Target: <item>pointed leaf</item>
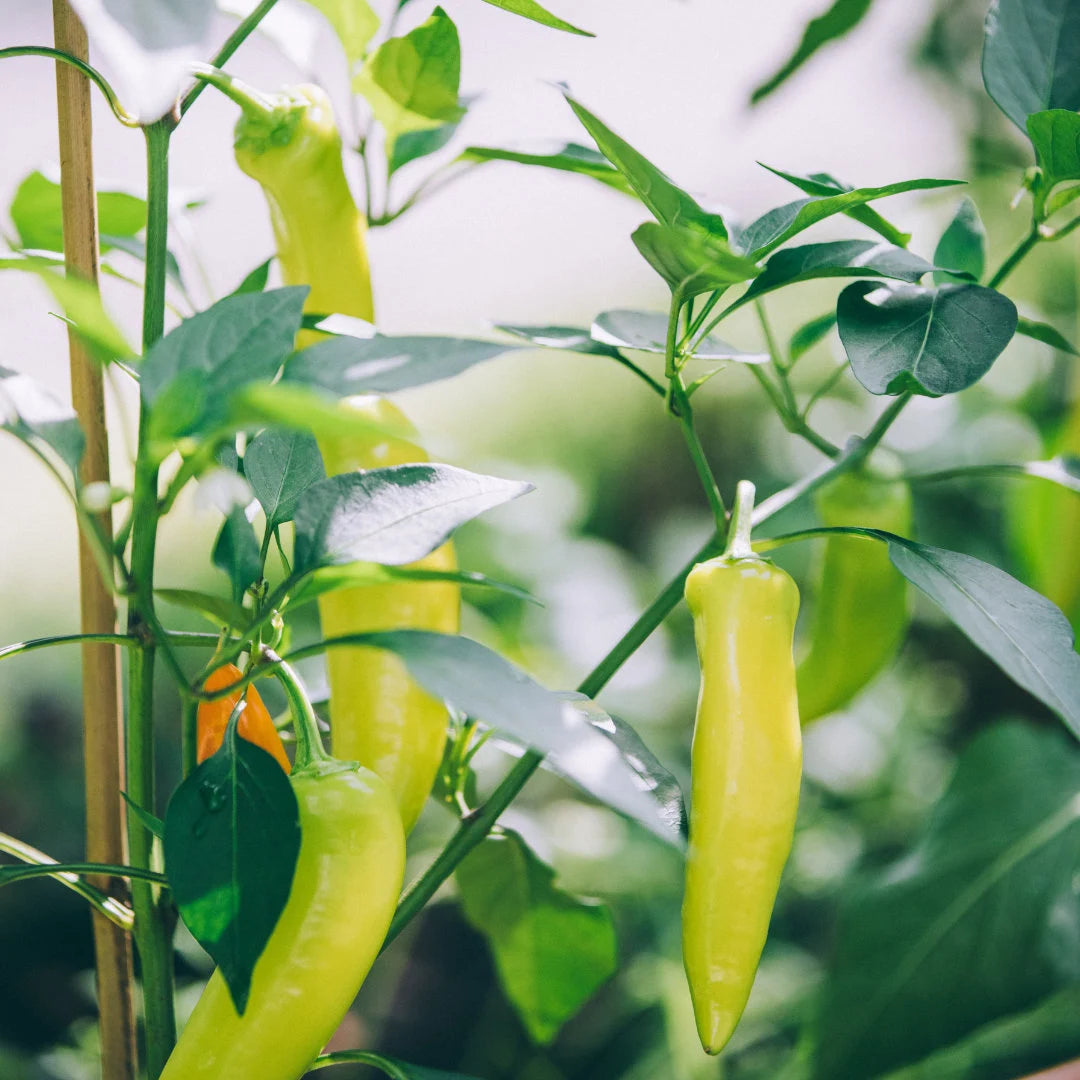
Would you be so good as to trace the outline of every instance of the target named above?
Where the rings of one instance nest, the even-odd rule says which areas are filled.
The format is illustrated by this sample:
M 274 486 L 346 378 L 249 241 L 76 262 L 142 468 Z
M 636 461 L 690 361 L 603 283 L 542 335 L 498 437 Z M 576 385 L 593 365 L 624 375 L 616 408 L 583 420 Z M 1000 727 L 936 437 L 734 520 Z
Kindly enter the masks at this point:
M 253 969 L 288 900 L 301 840 L 298 804 L 291 785 L 277 761 L 267 752 L 236 735 L 238 707 L 230 721 L 221 750 L 194 769 L 173 794 L 165 816 L 164 855 L 172 893 L 186 926 L 220 967 L 238 1013 L 244 1013 Z
M 591 337 L 590 331 L 583 328 L 555 326 L 521 326 L 506 324 L 497 324 L 495 329 L 511 334 L 539 347 L 591 354 L 619 357 L 618 350 Z
M 958 281 L 957 276 L 947 271 L 960 271 L 977 283 L 981 278 L 985 267 L 986 243 L 986 231 L 974 202 L 965 196 L 961 201 L 951 222 L 942 235 L 935 250 L 934 261 L 937 266 L 947 269 L 934 271 L 934 282 L 938 284 Z
M 873 394 L 896 394 L 909 390 L 930 396 L 957 392 L 975 383 L 986 373 L 1016 332 L 1017 312 L 1012 301 L 994 290 L 975 285 L 944 285 L 932 288 L 910 285 L 888 289 L 871 282 L 859 282 L 845 288 L 837 303 L 838 330 L 857 380 Z
M 413 161 L 437 152 L 450 142 L 460 126 L 458 121 L 454 121 L 437 127 L 405 132 L 394 139 L 389 149 L 388 174 L 390 175 Z
M 994 0 L 986 17 L 982 69 L 983 80 L 990 97 L 1023 132 L 1029 114 L 1050 109 L 1080 110 L 1080 7 L 1072 0 Z
M 456 528 L 480 514 L 532 490 L 531 484 L 476 474 L 444 464 L 412 464 L 334 476 L 306 488 L 295 509 L 295 572 L 299 576 L 323 566 L 362 561 L 398 565 L 418 560 L 442 544 Z
M 1027 119 L 1027 132 L 1032 142 L 1037 163 L 1044 173 L 1043 185 L 1047 191 L 1057 183 L 1080 179 L 1080 116 L 1077 112 L 1061 109 L 1053 109 L 1032 114 Z
M 904 859 L 848 891 L 841 908 L 836 953 L 824 993 L 815 1075 L 820 1080 L 869 1080 L 951 1044 L 996 1019 L 1030 1007 L 1052 992 L 1075 981 L 1080 965 L 1080 910 L 1074 880 L 1080 855 L 1080 754 L 1055 733 L 1015 724 L 1002 724 L 979 735 L 962 754 L 951 784 L 932 813 L 922 838 Z
M 555 872 L 540 860 L 516 832 L 505 831 L 489 836 L 457 867 L 456 878 L 466 919 L 489 940 L 501 984 L 535 1042 L 550 1043 L 562 1026 L 617 969 L 617 946 L 613 919 L 607 906 L 576 897 L 555 886 Z
M 262 563 L 260 546 L 252 525 L 247 519 L 244 508 L 237 506 L 228 515 L 220 531 L 212 553 L 213 564 L 227 574 L 234 587 L 234 597 L 240 598 L 248 588 L 259 580 L 262 574 Z
M 663 355 L 666 351 L 667 316 L 663 313 L 621 310 L 615 310 L 598 314 L 590 333 L 594 339 L 617 348 L 627 348 Z M 714 336 L 708 336 L 695 349 L 694 358 L 713 362 L 727 360 L 755 364 L 769 362 L 768 354 L 747 352 L 729 344 Z
M 298 499 L 313 484 L 325 478 L 326 473 L 318 446 L 313 436 L 305 432 L 284 432 L 273 428 L 260 433 L 249 445 L 244 455 L 244 472 L 255 496 L 263 508 L 270 526 L 274 527 L 292 519 Z
M 754 259 L 734 253 L 725 241 L 697 228 L 646 223 L 638 227 L 631 236 L 639 251 L 668 284 L 673 294 L 685 301 L 704 292 L 720 290 L 754 277 L 760 270 Z
M 305 0 L 308 4 L 320 11 L 330 24 L 341 43 L 350 68 L 364 59 L 369 44 L 380 27 L 380 19 L 367 0 Z
M 197 612 L 216 625 L 237 628 L 245 627 L 250 620 L 250 613 L 240 605 L 226 598 L 194 590 L 180 589 L 157 588 L 154 594 L 164 602 Z
M 794 332 L 789 343 L 790 363 L 794 364 L 798 359 L 826 337 L 836 324 L 836 317 L 834 312 L 830 312 L 809 321 Z
M 573 143 L 566 143 L 547 151 L 515 150 L 482 146 L 469 146 L 461 153 L 461 160 L 482 163 L 494 161 L 503 161 L 575 173 L 592 178 L 626 194 L 634 193 L 626 177 L 612 166 L 603 155 L 592 149 Z
M 488 3 L 507 11 L 551 28 L 577 35 L 591 37 L 596 35 L 579 28 L 552 14 L 534 0 L 484 0 Z
M 1019 317 L 1016 332 L 1048 345 L 1057 350 L 1075 355 L 1080 355 L 1076 347 L 1054 327 L 1044 322 Z

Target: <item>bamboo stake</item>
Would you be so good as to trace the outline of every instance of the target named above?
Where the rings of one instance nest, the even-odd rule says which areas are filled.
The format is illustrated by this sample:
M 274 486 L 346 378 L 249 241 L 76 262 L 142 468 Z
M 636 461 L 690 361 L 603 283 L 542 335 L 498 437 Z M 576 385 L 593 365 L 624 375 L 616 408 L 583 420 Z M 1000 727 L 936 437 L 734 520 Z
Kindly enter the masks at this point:
M 120 651 L 114 644 L 84 643 L 82 653 L 86 811 L 86 849 L 88 861 L 114 864 L 128 861 L 121 790 L 124 772 L 122 728 L 123 720 L 119 691 Z M 98 281 L 98 238 L 91 135 L 90 84 L 84 75 L 67 64 L 56 64 L 65 261 L 67 273 Z M 109 1080 L 136 1080 L 136 1063 L 131 936 L 96 912 L 93 919 L 100 1024 L 102 1076 Z M 82 466 L 82 482 L 109 481 L 109 463 L 102 373 L 74 333 L 68 332 L 73 404 L 87 439 Z M 83 633 L 115 633 L 117 620 L 114 598 L 105 586 L 89 546 L 80 535 L 79 552 L 81 623 Z M 85 30 L 66 0 L 53 0 L 55 47 L 87 61 L 88 43 Z M 103 537 L 112 542 L 111 514 L 101 515 Z M 101 890 L 114 894 L 118 885 L 105 879 L 93 880 Z

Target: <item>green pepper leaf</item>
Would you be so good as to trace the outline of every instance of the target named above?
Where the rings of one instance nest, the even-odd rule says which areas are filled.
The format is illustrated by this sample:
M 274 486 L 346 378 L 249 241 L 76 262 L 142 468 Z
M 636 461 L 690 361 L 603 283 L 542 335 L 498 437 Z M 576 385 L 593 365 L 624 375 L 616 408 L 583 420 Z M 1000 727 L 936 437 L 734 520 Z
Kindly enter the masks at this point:
M 755 88 L 750 97 L 751 106 L 757 104 L 776 90 L 807 62 L 816 52 L 829 43 L 846 35 L 862 21 L 869 11 L 873 0 L 834 0 L 831 6 L 821 15 L 810 20 L 795 51 L 775 73 Z
M 242 280 L 237 287 L 230 292 L 228 296 L 236 296 L 251 293 L 260 293 L 265 291 L 269 276 L 269 271 L 274 258 L 272 255 L 250 271 Z
M 363 60 L 369 44 L 380 27 L 380 19 L 367 0 L 306 0 L 306 2 L 324 15 L 341 43 L 350 68 Z
M 244 456 L 244 473 L 265 513 L 269 526 L 274 527 L 291 520 L 298 500 L 309 487 L 326 477 L 326 473 L 316 440 L 307 432 L 291 432 L 268 429 L 256 436 L 248 446 Z
M 299 577 L 321 567 L 360 561 L 399 565 L 419 560 L 446 541 L 453 530 L 476 516 L 532 490 L 531 484 L 472 473 L 449 465 L 434 463 L 403 465 L 333 476 L 307 487 L 295 507 L 295 573 Z
M 243 506 L 236 506 L 228 514 L 221 528 L 212 553 L 213 564 L 227 574 L 233 585 L 234 601 L 238 602 L 248 588 L 262 577 L 262 561 L 259 543 L 252 525 L 248 520 Z
M 836 324 L 835 312 L 828 312 L 805 323 L 793 333 L 789 343 L 790 362 L 792 364 L 826 337 Z
M 987 92 L 1002 111 L 1024 132 L 1029 114 L 1051 109 L 1080 110 L 1080 7 L 1072 0 L 994 0 L 986 19 L 982 66 L 982 75 Z
M 986 231 L 974 202 L 965 196 L 960 202 L 953 218 L 941 237 L 935 250 L 934 261 L 937 266 L 947 269 L 935 270 L 933 279 L 936 285 L 961 280 L 954 271 L 960 272 L 977 283 L 984 273 L 986 250 Z
M 572 24 L 552 14 L 534 0 L 485 0 L 485 2 L 509 12 L 551 28 L 577 35 L 591 37 L 595 35 Z
M 555 149 L 547 151 L 514 150 L 483 146 L 468 146 L 462 152 L 459 160 L 480 163 L 500 161 L 575 173 L 589 177 L 626 194 L 634 194 L 634 190 L 625 176 L 616 169 L 596 150 L 569 142 Z
M 1052 109 L 1031 114 L 1027 119 L 1026 127 L 1034 149 L 1037 164 L 1043 171 L 1042 189 L 1047 192 L 1058 183 L 1080 179 L 1080 113 L 1063 109 Z
M 606 905 L 574 896 L 555 886 L 555 871 L 540 860 L 515 831 L 505 831 L 488 836 L 458 867 L 455 874 L 465 917 L 489 942 L 501 984 L 533 1039 L 542 1044 L 552 1041 L 562 1026 L 617 969 L 617 945 L 612 915 Z
M 943 285 L 932 288 L 909 285 L 892 288 L 869 282 L 858 282 L 844 289 L 836 306 L 839 332 L 856 378 L 872 394 L 896 394 L 909 390 L 932 397 L 955 392 L 974 384 L 987 372 L 1015 334 L 1018 316 L 1014 303 L 997 291 L 977 285 Z
M 1038 1004 L 1046 995 L 1074 983 L 1080 968 L 1080 913 L 1074 880 L 1080 855 L 1080 753 L 1055 732 L 1009 722 L 977 735 L 961 755 L 952 782 L 932 812 L 920 841 L 899 862 L 848 887 L 841 906 L 834 960 L 825 986 L 817 1036 L 814 1076 L 820 1080 L 871 1080 L 985 1029 L 985 1025 Z M 996 1047 L 983 1045 L 981 1055 L 1001 1054 L 1003 1068 L 972 1073 L 948 1069 L 916 1071 L 911 1078 L 1015 1076 L 1028 1070 L 1007 1058 L 1016 1044 L 999 1036 Z M 1076 1036 L 1074 996 L 1072 1034 Z M 957 1064 L 971 1064 L 971 1054 Z
M 85 437 L 74 409 L 57 398 L 30 376 L 0 366 L 0 428 L 9 432 L 38 450 L 47 447 L 57 454 L 71 472 L 75 483 L 78 479 L 78 472 L 85 447 Z
M 526 341 L 538 347 L 613 357 L 620 357 L 618 350 L 593 338 L 589 330 L 582 328 L 558 326 L 523 326 L 507 324 L 496 324 L 495 328 Z
M 250 620 L 250 612 L 226 598 L 195 590 L 164 588 L 156 588 L 155 595 L 164 602 L 196 612 L 218 627 L 225 626 L 238 629 L 247 625 Z
M 217 753 L 195 768 L 172 795 L 165 815 L 164 850 L 167 875 L 181 916 L 190 932 L 218 964 L 239 1015 L 245 1011 L 253 970 L 288 900 L 301 842 L 299 808 L 291 786 L 279 763 L 270 754 L 237 735 L 237 719 L 243 705 L 241 701 L 230 720 L 223 744 Z
M 1017 333 L 1039 341 L 1057 350 L 1074 355 L 1080 355 L 1080 351 L 1054 327 L 1044 322 L 1030 319 L 1021 316 L 1018 320 Z
M 662 313 L 626 310 L 615 310 L 602 313 L 595 318 L 591 332 L 593 339 L 616 348 L 625 348 L 663 355 L 666 351 L 667 315 Z M 733 361 L 752 364 L 769 362 L 768 354 L 745 351 L 733 346 L 714 336 L 709 336 L 700 342 L 694 353 L 696 359 L 708 361 Z
M 460 125 L 457 120 L 434 128 L 403 132 L 393 142 L 389 149 L 388 172 L 389 176 L 413 161 L 437 152 L 448 144 L 456 133 Z
M 700 228 L 677 225 L 665 225 L 649 222 L 638 227 L 632 235 L 633 242 L 643 256 L 666 281 L 673 294 L 684 301 L 705 292 L 721 290 L 754 277 L 761 271 L 755 260 L 732 250 L 725 239 L 707 233 Z

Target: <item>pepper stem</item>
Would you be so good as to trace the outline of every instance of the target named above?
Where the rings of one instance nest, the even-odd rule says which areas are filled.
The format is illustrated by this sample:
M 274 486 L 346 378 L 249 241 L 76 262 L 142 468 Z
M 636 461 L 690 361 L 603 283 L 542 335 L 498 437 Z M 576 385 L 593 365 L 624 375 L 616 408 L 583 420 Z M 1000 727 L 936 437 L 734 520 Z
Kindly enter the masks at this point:
M 722 558 L 732 560 L 751 558 L 756 557 L 751 545 L 752 512 L 754 507 L 756 491 L 754 483 L 747 480 L 740 480 L 737 485 L 735 497 L 728 528 L 727 539 Z
M 214 87 L 238 105 L 246 115 L 271 115 L 275 108 L 275 103 L 253 87 L 217 68 L 205 63 L 192 63 L 191 72 L 193 77 Z
M 330 756 L 325 749 L 318 727 L 318 722 L 307 694 L 298 675 L 292 667 L 269 649 L 263 648 L 262 653 L 263 660 L 271 666 L 288 699 L 293 717 L 297 746 L 293 769 L 294 773 L 329 760 Z

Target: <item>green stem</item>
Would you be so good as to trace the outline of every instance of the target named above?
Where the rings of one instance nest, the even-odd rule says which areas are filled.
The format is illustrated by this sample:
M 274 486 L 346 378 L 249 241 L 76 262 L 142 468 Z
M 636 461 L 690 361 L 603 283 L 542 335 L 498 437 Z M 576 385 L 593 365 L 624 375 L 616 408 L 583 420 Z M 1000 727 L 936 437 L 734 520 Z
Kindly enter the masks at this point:
M 754 554 L 751 544 L 752 519 L 756 493 L 755 485 L 750 480 L 740 480 L 736 487 L 736 493 L 726 543 L 722 554 L 725 559 L 733 560 L 753 558 Z
M 182 776 L 187 777 L 195 767 L 197 763 L 197 718 L 199 702 L 195 699 L 191 699 L 183 702 L 181 712 L 181 746 Z
M 76 68 L 89 78 L 104 95 L 116 119 L 125 126 L 134 128 L 139 126 L 138 119 L 124 109 L 112 87 L 100 72 L 81 59 L 61 50 L 43 46 L 16 46 L 0 49 L 0 59 L 28 56 L 39 56 L 62 62 Z
M 297 746 L 293 769 L 294 773 L 313 768 L 332 760 L 326 751 L 318 727 L 318 722 L 306 691 L 294 669 L 271 650 L 263 648 L 261 661 L 272 667 L 272 672 L 281 684 L 288 700 L 293 717 Z
M 21 880 L 43 876 L 55 876 L 59 874 L 81 874 L 117 877 L 153 883 L 158 886 L 168 887 L 168 880 L 164 874 L 151 870 L 126 865 L 89 862 L 36 864 L 19 866 L 8 866 L 0 868 L 0 887 Z
M 124 634 L 83 634 L 59 635 L 34 639 L 18 642 L 0 649 L 0 660 L 16 655 L 56 645 L 81 643 L 103 643 L 130 647 L 137 644 L 136 639 Z
M 692 408 L 680 375 L 676 375 L 671 382 L 673 401 L 676 405 L 681 430 L 693 463 L 703 487 L 718 529 L 724 529 L 726 520 L 726 507 L 717 482 L 710 466 L 694 422 Z
M 127 743 L 128 795 L 135 804 L 151 813 L 155 811 L 153 681 L 156 652 L 151 631 L 156 622 L 153 605 L 154 569 L 158 515 L 158 469 L 148 450 L 148 412 L 141 408 L 132 507 L 131 575 L 135 592 L 129 604 L 127 631 L 142 644 L 130 653 Z M 175 1042 L 172 944 L 167 913 L 154 887 L 144 878 L 132 882 L 132 900 L 136 918 L 135 939 L 141 962 L 146 1034 L 146 1070 L 149 1080 L 158 1079 Z M 168 150 L 174 122 L 170 117 L 146 127 L 148 174 L 148 201 L 147 247 L 143 326 L 143 354 L 163 335 L 168 221 Z M 153 837 L 141 823 L 129 817 L 129 834 L 132 863 L 140 871 L 151 870 Z
M 211 85 L 239 106 L 245 115 L 272 115 L 275 108 L 274 102 L 252 86 L 212 65 L 198 64 L 193 66 L 192 74 L 196 78 L 198 87 Z
M 405 894 L 400 902 L 383 945 L 383 950 L 423 908 L 458 865 L 487 835 L 505 810 L 516 797 L 543 761 L 543 755 L 534 749 L 527 749 L 481 807 L 460 823 L 457 830 L 435 860 Z M 578 691 L 589 697 L 594 697 L 681 600 L 686 579 L 695 564 L 719 550 L 718 538 L 714 535 L 686 564 L 608 654 L 579 684 Z
M 213 67 L 221 67 L 231 58 L 243 43 L 258 26 L 262 20 L 275 5 L 276 0 L 263 0 L 238 26 L 211 60 Z M 206 83 L 197 82 L 182 99 L 179 111 L 181 116 L 185 115 L 203 91 Z
M 1037 244 L 1041 238 L 1037 225 L 1033 224 L 1029 232 L 1011 253 L 1007 257 L 992 277 L 988 283 L 989 288 L 998 288 L 1016 267 Z

